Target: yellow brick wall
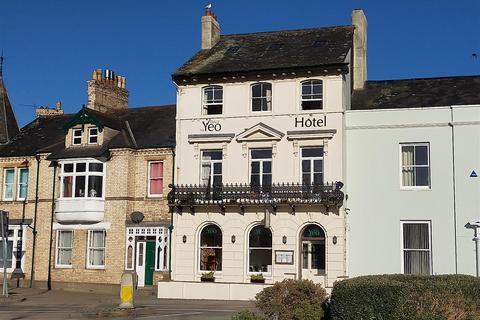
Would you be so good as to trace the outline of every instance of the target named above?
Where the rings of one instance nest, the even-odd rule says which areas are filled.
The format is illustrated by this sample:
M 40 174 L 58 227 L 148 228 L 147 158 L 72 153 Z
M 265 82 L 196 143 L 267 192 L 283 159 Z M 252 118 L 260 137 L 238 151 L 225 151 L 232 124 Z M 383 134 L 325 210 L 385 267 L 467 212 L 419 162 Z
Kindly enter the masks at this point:
M 52 281 L 94 283 L 119 283 L 125 264 L 125 249 L 126 221 L 130 221 L 130 214 L 134 211 L 143 212 L 145 216 L 144 221 L 169 221 L 170 216 L 167 203 L 168 185 L 172 180 L 172 169 L 173 165 L 171 149 L 155 149 L 135 150 L 120 149 L 113 150 L 111 159 L 106 163 L 105 194 L 105 213 L 104 222 L 110 222 L 110 228 L 106 232 L 106 249 L 105 270 L 86 269 L 87 239 L 87 230 L 74 230 L 74 242 L 72 262 L 72 268 L 55 268 L 56 248 L 56 232 L 53 233 L 52 260 Z M 37 232 L 35 260 L 35 280 L 46 281 L 48 274 L 48 264 L 53 174 L 53 168 L 49 166 L 51 162 L 45 159 L 47 155 L 43 155 L 40 162 L 39 197 L 36 228 Z M 21 167 L 24 160 L 28 160 L 29 173 L 29 184 L 27 202 L 25 209 L 25 219 L 34 219 L 36 173 L 37 163 L 34 157 L 0 158 L 0 168 L 2 172 L 0 176 L 0 192 L 3 197 L 3 169 L 13 167 Z M 162 197 L 156 198 L 148 198 L 147 190 L 148 160 L 164 160 L 164 193 Z M 26 236 L 26 249 L 24 269 L 27 283 L 31 276 L 31 269 L 33 233 L 31 229 L 27 229 Z M 23 206 L 23 202 L 17 201 L 0 201 L 0 209 L 10 212 L 10 218 L 21 219 Z M 55 198 L 59 195 L 60 181 L 57 176 Z M 162 275 L 156 274 L 154 278 L 159 279 Z

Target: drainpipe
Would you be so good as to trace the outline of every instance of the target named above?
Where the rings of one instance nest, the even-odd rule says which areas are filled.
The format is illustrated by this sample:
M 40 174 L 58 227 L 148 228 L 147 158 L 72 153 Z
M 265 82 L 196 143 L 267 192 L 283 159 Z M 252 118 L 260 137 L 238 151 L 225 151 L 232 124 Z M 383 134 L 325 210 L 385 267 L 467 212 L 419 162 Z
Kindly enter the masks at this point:
M 168 265 L 169 273 L 169 277 L 171 281 L 171 275 L 172 271 L 171 264 L 171 259 L 172 253 L 171 254 L 172 245 L 172 233 L 174 228 L 173 225 L 173 217 L 174 211 L 172 208 L 171 213 L 170 219 L 169 234 L 169 267 Z M 175 159 L 176 153 L 175 155 L 175 150 L 172 146 L 171 150 L 172 152 L 172 183 L 176 182 L 174 178 L 175 174 Z
M 454 129 L 453 110 L 453 106 L 450 106 L 450 120 L 449 125 L 451 128 L 451 135 L 452 157 L 452 173 L 453 195 L 453 211 L 454 233 L 454 247 L 455 269 L 455 274 L 458 274 L 458 255 L 457 232 L 457 221 L 456 198 L 456 187 L 455 164 L 455 140 Z
M 50 226 L 49 253 L 48 268 L 47 289 L 51 291 L 51 260 L 52 254 L 53 232 L 53 222 L 55 207 L 55 195 L 56 175 L 56 171 L 58 163 L 55 161 L 52 162 L 53 170 L 53 182 L 51 204 L 51 221 Z
M 36 243 L 36 237 L 37 233 L 36 226 L 37 219 L 38 205 L 38 199 L 39 183 L 40 161 L 40 155 L 36 153 L 35 158 L 37 162 L 36 181 L 35 199 L 34 212 L 34 224 L 32 232 L 33 234 L 32 254 L 31 269 L 31 275 L 29 288 L 33 288 L 34 274 L 35 251 Z

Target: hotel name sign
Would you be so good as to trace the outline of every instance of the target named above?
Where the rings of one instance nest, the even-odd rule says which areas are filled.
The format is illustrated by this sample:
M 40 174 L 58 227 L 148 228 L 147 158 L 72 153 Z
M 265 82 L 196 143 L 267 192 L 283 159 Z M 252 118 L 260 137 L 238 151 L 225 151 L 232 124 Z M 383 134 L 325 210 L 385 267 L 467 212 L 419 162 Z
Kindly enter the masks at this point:
M 294 119 L 294 128 L 318 128 L 325 127 L 327 124 L 326 114 L 320 117 L 312 116 L 296 116 Z M 208 132 L 219 132 L 222 130 L 222 126 L 219 120 L 206 119 L 201 121 L 202 124 L 201 131 Z

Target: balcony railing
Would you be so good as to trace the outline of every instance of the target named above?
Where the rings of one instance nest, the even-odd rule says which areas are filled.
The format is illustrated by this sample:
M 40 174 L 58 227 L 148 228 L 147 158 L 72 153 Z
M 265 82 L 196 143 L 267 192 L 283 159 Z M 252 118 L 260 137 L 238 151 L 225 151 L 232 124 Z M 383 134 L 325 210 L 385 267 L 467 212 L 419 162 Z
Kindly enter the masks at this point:
M 216 186 L 196 185 L 168 185 L 172 190 L 169 192 L 168 199 L 171 209 L 175 207 L 180 211 L 183 206 L 188 207 L 193 211 L 195 206 L 218 204 L 223 208 L 228 205 L 237 205 L 243 208 L 247 205 L 270 204 L 275 208 L 279 204 L 287 204 L 292 206 L 302 204 L 321 204 L 328 208 L 333 207 L 339 207 L 343 204 L 344 194 L 341 190 L 343 186 L 343 182 L 335 182 L 333 183 L 318 185 L 313 184 L 277 183 L 269 185 L 231 184 L 224 184 Z

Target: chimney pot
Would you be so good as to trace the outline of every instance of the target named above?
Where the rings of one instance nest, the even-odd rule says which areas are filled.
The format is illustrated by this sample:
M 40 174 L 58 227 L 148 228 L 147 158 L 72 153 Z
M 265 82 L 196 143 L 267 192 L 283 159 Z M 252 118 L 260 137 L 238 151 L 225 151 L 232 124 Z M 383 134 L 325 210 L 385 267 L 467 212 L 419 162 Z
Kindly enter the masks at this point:
M 125 85 L 126 81 L 124 77 L 114 74 L 116 73 L 109 69 L 101 70 L 103 69 L 97 69 L 97 73 L 100 81 L 95 81 L 95 79 L 88 81 L 88 103 L 87 107 L 102 112 L 109 112 L 113 110 L 119 110 L 128 108 L 128 97 L 129 95 Z

